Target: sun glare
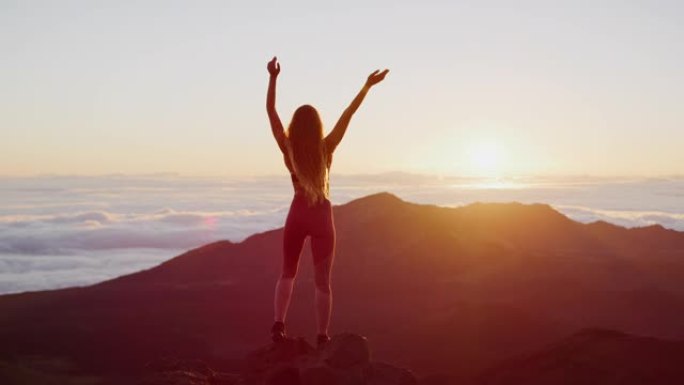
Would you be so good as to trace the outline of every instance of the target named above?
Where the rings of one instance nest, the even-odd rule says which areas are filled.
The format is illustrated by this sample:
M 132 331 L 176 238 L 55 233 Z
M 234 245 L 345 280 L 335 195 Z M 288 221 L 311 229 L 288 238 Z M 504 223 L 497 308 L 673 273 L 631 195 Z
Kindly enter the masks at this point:
M 472 171 L 476 176 L 491 177 L 499 177 L 502 171 L 502 150 L 496 143 L 490 142 L 483 142 L 472 145 L 469 154 Z

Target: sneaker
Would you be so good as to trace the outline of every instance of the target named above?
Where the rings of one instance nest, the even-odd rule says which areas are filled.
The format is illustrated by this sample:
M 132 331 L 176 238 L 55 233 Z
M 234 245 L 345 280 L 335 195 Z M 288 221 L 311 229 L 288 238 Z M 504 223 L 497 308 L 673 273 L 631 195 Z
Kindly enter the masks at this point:
M 286 336 L 285 331 L 285 326 L 283 322 L 277 321 L 273 324 L 273 325 L 271 329 L 271 334 L 273 342 L 280 342 L 284 340 L 285 340 Z
M 327 334 L 318 334 L 317 337 L 317 343 L 318 349 L 322 349 L 323 348 L 329 343 L 331 339 L 330 338 Z

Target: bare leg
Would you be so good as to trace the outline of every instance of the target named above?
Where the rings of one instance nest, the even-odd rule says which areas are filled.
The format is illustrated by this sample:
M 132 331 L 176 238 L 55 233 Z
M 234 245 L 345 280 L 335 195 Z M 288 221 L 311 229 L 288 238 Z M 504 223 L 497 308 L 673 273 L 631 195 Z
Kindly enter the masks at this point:
M 328 335 L 328 330 L 331 316 L 332 304 L 332 295 L 331 291 L 323 291 L 317 287 L 315 291 L 317 316 L 318 335 Z
M 311 245 L 314 261 L 315 283 L 316 287 L 315 294 L 318 334 L 323 336 L 327 336 L 331 317 L 332 303 L 331 276 L 331 271 L 334 259 L 336 235 L 332 215 L 332 211 L 328 201 L 327 214 L 324 224 L 321 228 L 325 229 L 322 233 L 311 237 Z
M 290 303 L 295 279 L 297 273 L 300 256 L 306 238 L 306 234 L 298 223 L 292 220 L 292 216 L 288 215 L 284 230 L 283 247 L 283 262 L 281 275 L 277 282 L 275 289 L 274 302 L 274 321 L 284 323 Z
M 315 285 L 316 283 L 315 296 L 318 333 L 320 335 L 327 335 L 331 317 L 332 303 L 332 294 L 330 274 L 331 272 L 333 257 L 331 252 L 328 257 L 323 260 L 320 260 L 315 266 Z
M 274 320 L 277 322 L 282 322 L 284 323 L 291 299 L 294 283 L 294 277 L 284 277 L 282 276 L 277 282 L 275 290 L 274 311 Z

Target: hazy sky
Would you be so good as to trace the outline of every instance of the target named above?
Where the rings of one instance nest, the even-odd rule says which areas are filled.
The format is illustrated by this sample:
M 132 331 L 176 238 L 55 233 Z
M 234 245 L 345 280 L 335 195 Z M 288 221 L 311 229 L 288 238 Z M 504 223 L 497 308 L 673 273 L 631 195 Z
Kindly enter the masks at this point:
M 374 68 L 390 68 L 386 81 L 373 89 L 354 119 L 335 157 L 334 173 L 401 171 L 462 175 L 569 174 L 620 175 L 684 174 L 684 7 L 680 1 L 379 1 L 309 2 L 183 1 L 0 1 L 0 175 L 180 172 L 193 175 L 224 174 L 242 175 L 286 173 L 268 125 L 264 105 L 267 82 L 266 62 L 276 54 L 282 63 L 277 107 L 285 124 L 298 104 L 310 103 L 318 108 L 328 130 Z

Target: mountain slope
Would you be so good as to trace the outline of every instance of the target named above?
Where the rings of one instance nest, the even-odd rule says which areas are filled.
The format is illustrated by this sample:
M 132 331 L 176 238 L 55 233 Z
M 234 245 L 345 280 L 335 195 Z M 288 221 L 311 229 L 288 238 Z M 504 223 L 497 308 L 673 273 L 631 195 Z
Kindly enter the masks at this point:
M 352 331 L 369 337 L 378 358 L 423 372 L 445 372 L 468 377 L 506 357 L 528 353 L 581 328 L 599 327 L 667 338 L 684 337 L 684 234 L 657 227 L 630 229 L 597 223 L 586 225 L 572 221 L 546 205 L 480 203 L 456 208 L 408 203 L 388 193 L 381 192 L 333 208 L 338 238 L 333 280 L 335 300 L 332 328 L 336 331 Z M 255 234 L 240 243 L 221 241 L 191 250 L 156 267 L 88 287 L 0 296 L 0 359 L 33 354 L 72 358 L 85 368 L 98 372 L 137 371 L 152 357 L 168 355 L 202 359 L 220 369 L 231 357 L 240 357 L 266 340 L 272 317 L 272 294 L 280 268 L 282 228 Z M 307 241 L 288 322 L 291 335 L 314 335 L 312 260 Z
M 560 341 L 542 350 L 528 356 L 515 359 L 488 371 L 482 378 L 480 384 L 485 385 L 505 385 L 524 384 L 531 385 L 554 384 L 571 384 L 634 385 L 646 384 L 653 385 L 666 385 L 680 383 L 684 378 L 684 341 L 668 341 L 654 338 L 634 336 L 610 330 L 592 330 L 583 331 Z

